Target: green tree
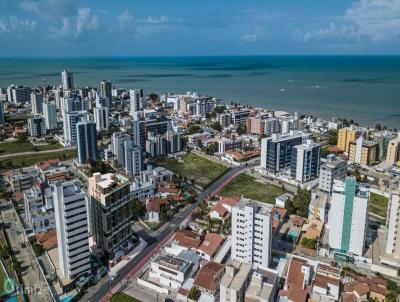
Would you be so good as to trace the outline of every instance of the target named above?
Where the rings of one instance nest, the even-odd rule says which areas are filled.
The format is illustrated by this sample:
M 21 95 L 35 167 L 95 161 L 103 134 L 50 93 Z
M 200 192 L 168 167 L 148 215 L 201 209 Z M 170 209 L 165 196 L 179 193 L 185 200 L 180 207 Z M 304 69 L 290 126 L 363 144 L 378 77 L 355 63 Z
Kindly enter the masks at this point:
M 291 214 L 295 214 L 302 217 L 308 217 L 308 209 L 311 198 L 311 193 L 309 190 L 298 187 L 295 195 L 291 201 L 292 202 L 288 203 L 289 207 L 291 207 L 290 210 L 288 208 L 288 212 Z
M 354 175 L 356 179 L 357 182 L 361 182 L 361 180 L 362 180 L 360 171 L 357 169 L 354 170 Z
M 214 108 L 214 112 L 217 113 L 222 113 L 226 110 L 226 106 L 218 106 Z
M 201 127 L 197 125 L 190 125 L 188 129 L 188 133 L 189 135 L 193 134 L 198 133 L 201 131 Z
M 151 93 L 150 92 L 149 97 L 152 101 L 158 101 L 159 99 L 159 95 L 155 93 Z
M 215 130 L 220 132 L 221 130 L 222 132 L 222 127 L 220 123 L 217 121 L 213 122 L 212 122 L 210 126 L 211 128 Z
M 190 291 L 188 297 L 190 299 L 196 301 L 198 301 L 201 295 L 201 292 L 197 287 L 193 286 Z
M 143 217 L 144 211 L 144 207 L 142 202 L 138 199 L 133 199 L 131 202 L 132 213 L 133 217 L 134 220 L 138 220 L 142 215 Z
M 301 245 L 306 248 L 310 249 L 314 249 L 315 250 L 317 246 L 317 241 L 316 239 L 306 238 L 308 237 L 303 237 L 301 241 Z
M 247 133 L 247 125 L 245 124 L 241 124 L 243 125 L 239 125 L 236 129 L 236 130 L 238 134 L 238 135 L 242 135 L 246 133 Z

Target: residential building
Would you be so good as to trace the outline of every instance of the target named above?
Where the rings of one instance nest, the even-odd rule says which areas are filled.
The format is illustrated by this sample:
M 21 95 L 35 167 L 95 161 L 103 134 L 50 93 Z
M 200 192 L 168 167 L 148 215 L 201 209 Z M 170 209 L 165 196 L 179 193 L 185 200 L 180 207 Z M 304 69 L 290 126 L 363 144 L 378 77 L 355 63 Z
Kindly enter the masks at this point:
M 164 134 L 171 129 L 171 125 L 170 120 L 163 118 L 150 119 L 134 118 L 133 125 L 134 140 L 134 144 L 144 149 L 146 145 L 146 141 L 148 137 L 148 133 L 153 133 L 153 135 Z
M 170 130 L 166 132 L 165 136 L 167 144 L 167 154 L 172 154 L 177 153 L 182 151 L 182 145 L 183 141 L 181 137 L 181 133 L 173 131 L 174 130 Z
M 265 121 L 262 116 L 253 116 L 255 117 L 251 117 L 247 118 L 246 124 L 247 132 L 248 134 L 263 135 L 265 131 Z
M 205 116 L 205 114 L 210 113 L 213 111 L 216 104 L 216 100 L 212 99 L 197 99 L 196 102 L 195 115 L 200 116 Z
M 265 126 L 264 133 L 266 136 L 267 137 L 271 136 L 273 134 L 278 134 L 280 131 L 280 126 L 279 119 L 277 118 L 271 117 L 266 119 L 265 118 L 264 124 L 265 122 Z
M 309 204 L 309 209 L 308 218 L 310 221 L 316 219 L 325 222 L 327 205 L 328 199 L 328 195 L 324 193 L 320 193 L 312 192 L 311 195 L 311 200 Z
M 350 142 L 348 154 L 349 161 L 352 162 L 368 166 L 373 164 L 377 162 L 378 148 L 378 142 L 368 141 L 364 140 L 361 136 L 356 140 Z
M 236 110 L 236 109 L 231 111 L 231 120 L 234 126 L 236 127 L 240 125 L 245 125 L 250 114 L 250 111 L 248 110 Z
M 33 233 L 36 234 L 41 232 L 45 232 L 55 228 L 55 218 L 53 206 L 53 198 L 52 193 L 49 189 L 47 195 L 42 193 L 42 188 L 44 192 L 44 186 L 39 186 L 35 185 L 27 190 L 23 192 L 24 197 L 25 215 L 27 221 Z
M 278 272 L 267 268 L 259 268 L 254 271 L 253 275 L 251 276 L 251 280 L 245 294 L 245 301 L 258 302 L 274 302 L 276 298 L 279 285 L 278 280 L 279 282 Z
M 332 191 L 334 179 L 344 179 L 347 174 L 347 162 L 337 157 L 333 154 L 329 154 L 325 163 L 320 166 L 319 181 L 319 189 L 330 194 Z
M 66 70 L 64 70 L 61 75 L 62 77 L 62 87 L 64 91 L 71 90 L 74 88 L 74 83 L 73 76 L 72 72 L 70 72 Z
M 44 119 L 42 116 L 38 115 L 37 115 L 28 119 L 28 127 L 29 133 L 31 137 L 38 137 L 42 136 L 46 134 L 46 131 Z
M 386 249 L 386 253 L 390 255 L 396 259 L 400 259 L 400 225 L 398 222 L 400 215 L 400 192 L 395 192 L 390 195 L 389 206 L 387 218 L 387 228 Z
M 121 133 L 122 132 L 114 132 L 111 138 L 111 150 L 114 157 L 114 165 L 124 168 L 126 160 L 125 155 L 125 141 L 131 141 L 131 137 L 129 135 Z
M 249 283 L 252 270 L 252 265 L 248 264 L 242 263 L 236 260 L 232 260 L 225 268 L 225 273 L 221 279 L 220 286 L 220 298 L 219 296 L 221 302 L 244 302 L 246 289 Z
M 124 152 L 125 156 L 125 160 L 124 169 L 126 174 L 130 176 L 137 175 L 143 170 L 143 156 L 141 148 L 138 147 L 133 145 L 132 140 L 129 139 L 124 141 L 124 146 L 125 150 Z
M 340 282 L 341 278 L 340 269 L 323 263 L 318 262 L 315 268 L 315 272 L 314 277 L 312 283 L 312 289 L 311 298 L 313 298 L 317 301 L 321 301 L 325 300 L 328 301 L 340 301 Z
M 142 93 L 140 89 L 131 89 L 129 93 L 130 95 L 130 113 L 132 117 L 136 111 L 137 112 L 143 109 L 143 100 L 141 95 Z
M 63 118 L 64 141 L 64 145 L 68 147 L 76 145 L 77 135 L 77 124 L 82 121 L 86 121 L 88 118 L 88 113 L 85 111 L 74 111 L 70 112 L 66 112 Z
M 41 93 L 33 92 L 31 94 L 31 110 L 33 115 L 38 115 L 43 113 L 43 97 Z
M 112 87 L 111 82 L 104 80 L 100 82 L 100 96 L 102 96 L 105 100 L 105 107 L 110 108 L 111 108 L 112 102 Z
M 243 145 L 243 140 L 241 139 L 236 139 L 220 138 L 222 139 L 218 140 L 218 153 L 220 154 L 224 154 L 228 151 L 234 151 L 240 149 L 242 149 Z
M 107 107 L 95 107 L 93 110 L 94 116 L 94 120 L 96 124 L 96 130 L 100 132 L 103 131 L 107 131 L 109 126 L 109 108 Z
M 26 168 L 12 170 L 8 177 L 8 181 L 10 184 L 11 188 L 14 193 L 19 192 L 21 192 L 30 188 L 37 183 L 37 180 L 39 176 L 39 172 L 36 168 L 28 167 Z
M 136 241 L 136 236 L 133 227 L 133 216 L 131 204 L 130 185 L 129 180 L 121 176 L 110 173 L 106 174 L 95 173 L 89 178 L 88 189 L 88 193 L 91 198 L 91 232 L 98 247 L 104 250 L 107 256 L 111 261 L 116 259 L 123 254 L 123 251 L 131 249 Z
M 77 145 L 77 159 L 78 163 L 83 164 L 87 163 L 88 160 L 96 161 L 98 157 L 97 143 L 96 130 L 96 125 L 94 122 L 84 121 L 76 123 L 77 141 L 76 139 Z
M 5 123 L 4 114 L 4 105 L 3 101 L 0 100 L 0 125 Z
M 232 209 L 232 237 L 231 258 L 242 262 L 267 268 L 270 263 L 272 230 L 271 225 L 272 222 L 271 215 L 272 206 L 248 199 L 242 198 Z
M 297 132 L 293 131 L 288 134 L 282 135 L 277 134 L 273 134 L 272 137 L 263 138 L 261 142 L 261 168 L 273 173 L 278 172 L 284 169 L 288 169 L 291 167 L 293 152 L 293 147 L 297 145 L 301 145 L 307 137 L 303 132 Z
M 351 127 L 340 128 L 338 131 L 338 139 L 337 146 L 339 151 L 347 153 L 349 152 L 350 142 L 351 142 L 357 139 L 361 134 L 361 130 L 357 129 L 352 125 Z
M 300 183 L 304 183 L 312 180 L 318 177 L 319 173 L 320 155 L 320 145 L 316 143 L 313 140 L 309 139 L 303 144 L 294 146 L 292 150 L 291 169 L 291 177 Z
M 89 199 L 85 192 L 81 189 L 79 184 L 72 182 L 59 182 L 52 185 L 55 215 L 59 261 L 62 277 L 65 279 L 73 280 L 81 276 L 90 274 L 91 270 L 90 255 L 88 235 L 89 235 L 88 228 L 88 205 Z
M 14 104 L 26 103 L 30 101 L 30 95 L 32 90 L 28 87 L 11 85 L 7 87 L 7 99 L 9 103 Z
M 364 185 L 357 183 L 355 177 L 347 177 L 346 180 L 335 180 L 334 182 L 328 217 L 329 240 L 329 244 L 331 248 L 336 250 L 336 253 L 347 255 L 352 254 L 362 256 L 363 252 L 366 233 L 367 218 L 368 212 L 369 188 Z
M 386 164 L 393 165 L 400 161 L 400 132 L 399 132 L 397 137 L 391 140 L 390 140 L 387 150 Z
M 225 265 L 216 262 L 210 261 L 201 267 L 192 285 L 197 288 L 202 294 L 208 297 L 214 298 L 214 296 L 219 286 L 220 282 L 225 270 Z
M 224 128 L 229 127 L 231 124 L 231 114 L 227 113 L 218 113 L 216 117 L 216 121 L 220 123 L 223 129 Z
M 57 120 L 56 106 L 54 102 L 49 102 L 47 101 L 43 103 L 43 114 L 45 122 L 45 126 L 47 130 L 56 129 L 58 125 Z
M 307 260 L 293 255 L 291 259 L 290 259 L 288 271 L 284 287 L 279 293 L 279 302 L 306 302 L 308 294 L 307 293 L 307 287 L 310 281 L 312 269 Z

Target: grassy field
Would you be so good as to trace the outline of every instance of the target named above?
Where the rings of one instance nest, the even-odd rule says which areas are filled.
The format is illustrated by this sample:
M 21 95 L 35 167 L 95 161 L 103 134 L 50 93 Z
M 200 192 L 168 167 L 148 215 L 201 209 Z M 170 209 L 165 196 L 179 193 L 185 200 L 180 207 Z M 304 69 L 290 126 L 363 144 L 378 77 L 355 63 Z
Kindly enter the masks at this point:
M 26 122 L 30 117 L 30 115 L 5 115 L 5 122 L 9 123 L 20 122 Z
M 110 302 L 140 302 L 140 300 L 134 298 L 126 294 L 122 293 L 117 293 L 111 297 Z
M 194 154 L 190 153 L 183 157 L 183 162 L 173 159 L 166 159 L 159 161 L 159 165 L 163 166 L 177 174 L 183 177 L 186 177 L 188 181 L 193 181 L 197 184 L 204 188 L 205 187 L 226 172 L 227 168 L 221 165 L 203 158 Z
M 387 210 L 388 204 L 388 198 L 384 196 L 376 194 L 377 193 L 370 193 L 370 199 L 368 212 L 378 215 L 386 219 Z
M 32 165 L 38 162 L 47 160 L 52 159 L 57 159 L 63 160 L 71 158 L 76 156 L 76 150 L 66 150 L 62 151 L 45 153 L 41 153 L 27 156 L 28 155 L 23 155 L 12 157 L 7 158 L 0 161 L 0 171 L 24 167 Z
M 59 143 L 55 142 L 47 145 L 39 146 L 35 146 L 31 144 L 33 143 L 27 142 L 7 142 L 3 143 L 0 143 L 0 155 L 10 154 L 23 152 L 36 151 L 42 151 L 58 149 L 62 148 L 62 147 Z
M 266 203 L 275 204 L 275 198 L 285 192 L 282 188 L 269 184 L 260 183 L 253 177 L 243 173 L 239 175 L 220 191 L 220 195 L 225 196 L 241 196 Z

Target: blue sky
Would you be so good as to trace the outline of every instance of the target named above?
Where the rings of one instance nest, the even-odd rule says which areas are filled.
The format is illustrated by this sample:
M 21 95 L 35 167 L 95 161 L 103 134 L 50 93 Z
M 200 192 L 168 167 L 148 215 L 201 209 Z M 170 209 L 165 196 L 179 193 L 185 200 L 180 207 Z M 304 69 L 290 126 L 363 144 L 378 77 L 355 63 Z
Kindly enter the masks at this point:
M 0 56 L 139 56 L 222 55 L 304 54 L 400 54 L 400 0 L 277 0 L 273 1 L 249 0 L 121 0 L 0 0 Z

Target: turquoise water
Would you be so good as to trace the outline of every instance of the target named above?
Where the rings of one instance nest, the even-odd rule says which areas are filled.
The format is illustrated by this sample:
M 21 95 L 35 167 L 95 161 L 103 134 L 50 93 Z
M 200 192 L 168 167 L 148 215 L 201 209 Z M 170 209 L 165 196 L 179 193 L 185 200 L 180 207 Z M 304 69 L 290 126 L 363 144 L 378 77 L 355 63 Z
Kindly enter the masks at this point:
M 373 126 L 378 123 L 400 128 L 400 56 L 272 56 L 250 57 L 188 57 L 80 58 L 0 59 L 0 87 L 5 87 L 12 83 L 34 86 L 41 84 L 44 80 L 51 85 L 59 85 L 61 81 L 60 73 L 64 68 L 73 71 L 76 84 L 82 86 L 90 85 L 95 86 L 103 79 L 111 80 L 114 86 L 124 88 L 142 88 L 149 92 L 179 92 L 194 91 L 219 97 L 228 102 L 234 101 L 276 110 L 279 109 L 319 115 L 325 118 L 342 117 L 353 119 L 361 124 Z

